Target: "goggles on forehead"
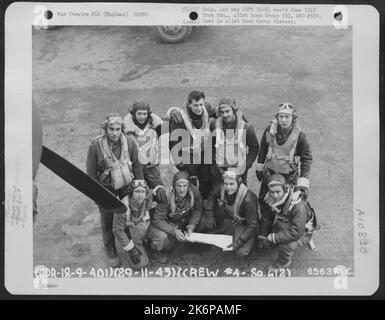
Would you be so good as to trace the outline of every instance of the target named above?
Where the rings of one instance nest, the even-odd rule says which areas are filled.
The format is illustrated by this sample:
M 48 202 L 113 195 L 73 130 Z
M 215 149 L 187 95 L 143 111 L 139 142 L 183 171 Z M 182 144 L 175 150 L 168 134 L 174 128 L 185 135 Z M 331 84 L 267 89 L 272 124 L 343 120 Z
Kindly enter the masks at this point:
M 237 181 L 237 176 L 235 172 L 233 171 L 228 170 L 224 172 L 222 176 L 223 180 L 227 179 L 231 179 L 232 180 Z
M 279 186 L 284 186 L 285 184 L 280 181 L 273 181 L 275 180 L 272 181 L 269 183 L 268 184 L 269 189 L 270 187 Z
M 182 185 L 189 184 L 189 180 L 187 180 L 183 178 L 180 179 L 175 182 L 175 185 L 179 185 L 177 184 Z
M 288 103 L 282 103 L 278 105 L 279 109 L 278 108 L 277 114 L 282 113 L 291 114 L 292 116 L 295 112 L 295 110 L 292 104 Z
M 115 124 L 122 125 L 123 122 L 121 117 L 111 117 L 107 119 L 107 124 L 108 126 L 111 125 Z
M 134 189 L 138 187 L 142 187 L 147 189 L 148 188 L 147 184 L 145 180 L 133 180 L 132 183 L 132 188 Z
M 286 106 L 284 107 L 294 108 L 292 104 L 288 103 L 281 103 L 277 106 L 282 107 L 283 107 Z
M 229 105 L 228 105 L 223 104 L 218 107 L 218 112 L 221 113 L 222 113 L 224 108 L 231 108 L 233 111 L 234 109 L 235 108 Z

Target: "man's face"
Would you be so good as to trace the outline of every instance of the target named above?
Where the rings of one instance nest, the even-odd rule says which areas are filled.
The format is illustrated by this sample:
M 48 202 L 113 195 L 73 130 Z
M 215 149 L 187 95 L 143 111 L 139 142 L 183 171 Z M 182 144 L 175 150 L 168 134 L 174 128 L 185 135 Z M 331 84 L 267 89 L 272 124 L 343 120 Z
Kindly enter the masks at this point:
M 138 203 L 142 204 L 144 202 L 146 195 L 146 189 L 143 187 L 137 187 L 133 192 L 132 199 L 137 201 Z
M 189 105 L 189 106 L 191 109 L 191 111 L 197 115 L 201 115 L 204 111 L 204 100 L 203 98 L 199 100 L 192 100 L 192 101 Z
M 234 112 L 231 106 L 221 106 L 220 109 L 220 114 L 222 117 L 224 122 L 229 122 L 233 121 L 234 117 Z
M 293 116 L 289 114 L 281 113 L 279 114 L 278 115 L 278 121 L 280 126 L 284 129 L 286 129 L 290 127 L 292 123 L 293 119 Z
M 177 195 L 182 198 L 186 196 L 188 189 L 189 183 L 185 182 L 180 182 L 176 184 L 175 187 Z
M 140 124 L 144 124 L 146 121 L 148 117 L 148 111 L 146 110 L 138 110 L 137 112 L 136 110 L 135 117 L 136 119 Z
M 115 124 L 113 124 L 107 127 L 107 136 L 109 140 L 115 143 L 115 142 L 119 141 L 120 135 L 121 137 L 122 130 L 121 125 Z
M 238 186 L 237 182 L 231 179 L 225 179 L 224 181 L 224 185 L 225 191 L 227 195 L 231 195 L 238 191 Z
M 269 187 L 269 193 L 272 198 L 273 198 L 275 203 L 281 200 L 284 194 L 284 191 L 283 186 L 279 185 L 275 186 L 273 186 Z

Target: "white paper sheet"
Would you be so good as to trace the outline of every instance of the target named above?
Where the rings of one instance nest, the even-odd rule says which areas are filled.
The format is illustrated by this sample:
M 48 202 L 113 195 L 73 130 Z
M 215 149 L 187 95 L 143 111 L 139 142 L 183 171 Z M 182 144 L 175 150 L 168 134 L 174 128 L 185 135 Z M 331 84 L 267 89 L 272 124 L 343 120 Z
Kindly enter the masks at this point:
M 196 233 L 192 233 L 187 239 L 191 242 L 196 242 L 214 245 L 220 248 L 224 251 L 230 251 L 233 249 L 231 248 L 227 248 L 228 244 L 229 246 L 233 241 L 233 237 L 229 235 L 213 234 Z

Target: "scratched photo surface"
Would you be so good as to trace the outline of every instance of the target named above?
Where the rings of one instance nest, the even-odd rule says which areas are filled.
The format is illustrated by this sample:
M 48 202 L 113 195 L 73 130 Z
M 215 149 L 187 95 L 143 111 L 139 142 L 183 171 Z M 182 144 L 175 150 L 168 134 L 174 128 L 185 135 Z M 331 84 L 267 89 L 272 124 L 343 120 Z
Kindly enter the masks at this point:
M 316 212 L 321 229 L 314 234 L 317 251 L 301 248 L 295 255 L 291 269 L 293 276 L 308 276 L 308 268 L 332 268 L 341 264 L 353 270 L 353 146 L 352 85 L 352 29 L 338 30 L 331 26 L 317 27 L 310 26 L 294 27 L 229 26 L 195 27 L 188 40 L 177 44 L 166 44 L 159 42 L 151 27 L 115 26 L 67 26 L 44 30 L 33 29 L 33 104 L 40 108 L 43 127 L 43 144 L 85 171 L 88 146 L 100 132 L 100 123 L 108 113 L 115 112 L 126 115 L 128 105 L 137 100 L 147 100 L 156 114 L 163 116 L 170 107 L 183 106 L 189 91 L 202 90 L 211 104 L 217 105 L 221 96 L 232 96 L 255 129 L 259 142 L 279 103 L 289 101 L 296 107 L 302 129 L 307 135 L 313 156 L 310 178 L 309 200 Z M 36 182 L 38 189 L 38 214 L 33 231 L 34 265 L 44 265 L 50 268 L 107 268 L 101 235 L 99 210 L 95 203 L 40 164 Z M 251 268 L 260 269 L 276 260 L 276 250 L 261 255 L 255 247 L 248 258 L 241 260 L 227 256 L 218 248 L 206 245 L 184 245 L 176 247 L 169 255 L 168 265 L 152 263 L 146 269 L 156 271 L 159 267 L 206 268 L 218 272 L 217 276 L 226 276 L 224 269 L 229 268 L 249 272 Z M 248 175 L 248 185 L 258 195 L 260 184 L 255 175 L 256 160 Z M 171 165 L 160 166 L 164 181 L 168 185 L 177 169 Z M 122 259 L 122 267 L 129 268 L 129 263 Z

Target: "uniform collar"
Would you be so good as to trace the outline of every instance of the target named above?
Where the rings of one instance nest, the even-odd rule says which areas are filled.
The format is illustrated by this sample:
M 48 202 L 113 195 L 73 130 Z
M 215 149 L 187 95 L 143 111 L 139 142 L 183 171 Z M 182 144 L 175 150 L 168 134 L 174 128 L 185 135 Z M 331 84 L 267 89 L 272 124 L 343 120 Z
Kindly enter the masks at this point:
M 144 130 L 149 120 L 148 117 L 144 124 L 139 123 L 136 119 L 134 115 L 132 118 L 134 123 L 139 129 Z
M 203 111 L 201 115 L 198 115 L 193 112 L 189 106 L 186 107 L 188 108 L 186 108 L 188 112 L 191 119 L 194 120 L 202 120 L 203 118 L 203 113 L 204 115 Z
M 233 204 L 235 201 L 237 195 L 239 191 L 239 188 L 236 192 L 230 195 L 229 196 L 226 192 L 225 195 L 225 197 L 228 204 Z
M 236 113 L 234 116 L 234 119 L 231 121 L 227 123 L 223 121 L 223 128 L 236 128 L 238 123 L 238 119 Z
M 283 196 L 282 199 L 277 202 L 272 204 L 271 207 L 274 212 L 279 213 L 281 212 L 287 201 L 290 201 L 291 195 L 291 188 L 288 188 L 288 189 Z
M 293 122 L 289 128 L 288 129 L 284 129 L 278 124 L 277 130 L 277 134 L 281 135 L 281 136 L 285 137 L 289 136 L 292 131 L 294 127 L 294 119 Z

